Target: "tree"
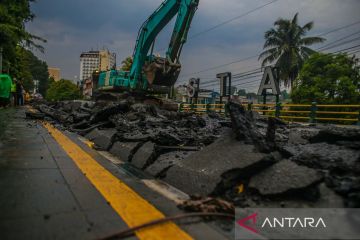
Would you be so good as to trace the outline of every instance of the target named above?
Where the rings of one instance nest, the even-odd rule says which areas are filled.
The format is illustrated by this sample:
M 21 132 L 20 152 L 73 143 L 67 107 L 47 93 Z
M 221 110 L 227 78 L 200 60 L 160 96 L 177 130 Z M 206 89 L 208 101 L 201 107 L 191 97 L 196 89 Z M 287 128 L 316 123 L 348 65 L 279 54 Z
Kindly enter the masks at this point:
M 78 87 L 73 83 L 69 80 L 62 79 L 60 80 L 52 83 L 47 91 L 46 95 L 46 99 L 50 101 L 55 101 L 70 100 L 79 99 L 81 95 L 80 96 L 80 91 Z
M 121 70 L 126 71 L 130 71 L 132 66 L 133 60 L 133 58 L 129 56 L 130 57 L 128 57 L 124 60 L 122 61 L 122 65 Z
M 241 89 L 238 91 L 238 95 L 241 96 L 246 96 L 246 90 L 245 89 Z
M 50 83 L 49 85 L 50 80 L 49 79 L 48 66 L 46 62 L 41 60 L 35 56 L 32 52 L 27 50 L 27 53 L 30 61 L 29 62 L 29 67 L 32 77 L 33 80 L 35 80 L 39 81 L 39 91 L 44 97 L 46 94 L 46 92 L 49 87 Z
M 16 59 L 14 63 L 11 68 L 13 73 L 12 75 L 22 81 L 24 86 L 25 90 L 29 91 L 33 90 L 34 86 L 34 80 L 39 80 L 39 91 L 44 97 L 49 85 L 49 79 L 48 68 L 47 63 L 37 58 L 31 51 L 24 48 L 20 46 L 17 46 L 15 55 Z
M 44 48 L 34 41 L 38 40 L 45 43 L 45 40 L 30 33 L 25 30 L 25 24 L 28 22 L 33 20 L 34 16 L 30 9 L 30 2 L 34 2 L 34 0 L 2 0 L 0 3 L 0 46 L 3 50 L 3 61 L 4 69 L 7 69 L 12 75 L 14 69 L 11 67 L 16 64 L 17 56 L 17 49 L 19 45 L 23 47 L 34 48 L 38 49 L 42 51 Z
M 282 90 L 284 91 L 281 91 L 281 95 L 283 100 L 286 100 L 290 98 L 290 97 L 287 91 L 286 90 Z
M 257 94 L 255 93 L 247 93 L 246 95 L 247 99 L 252 100 L 256 99 L 257 98 Z
M 313 28 L 314 24 L 313 22 L 309 22 L 302 26 L 298 25 L 298 13 L 296 13 L 292 20 L 280 18 L 274 24 L 275 28 L 272 28 L 265 33 L 265 37 L 264 52 L 260 54 L 259 59 L 262 59 L 262 66 L 276 62 L 275 66 L 280 68 L 280 77 L 284 82 L 285 86 L 291 86 L 293 82 L 296 78 L 303 63 L 310 55 L 316 52 L 307 46 L 326 41 L 325 39 L 320 37 L 305 37 L 308 31 L 309 31 Z
M 358 61 L 355 57 L 349 57 L 345 54 L 324 54 L 318 53 L 313 55 L 307 60 L 306 60 L 297 80 L 295 81 L 291 96 L 293 102 L 298 103 L 310 103 L 314 101 L 323 104 L 358 104 L 360 101 L 360 67 L 357 65 Z
M 16 59 L 14 63 L 11 67 L 12 71 L 12 75 L 22 82 L 23 86 L 26 91 L 30 91 L 34 88 L 34 84 L 32 75 L 30 69 L 30 57 L 26 50 L 23 47 L 17 46 L 15 52 Z

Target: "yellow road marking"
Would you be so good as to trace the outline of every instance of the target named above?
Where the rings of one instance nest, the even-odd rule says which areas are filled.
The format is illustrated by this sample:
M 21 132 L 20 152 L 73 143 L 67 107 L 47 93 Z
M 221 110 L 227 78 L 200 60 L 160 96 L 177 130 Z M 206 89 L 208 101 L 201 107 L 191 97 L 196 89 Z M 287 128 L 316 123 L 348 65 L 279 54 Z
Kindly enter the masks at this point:
M 163 214 L 147 201 L 140 196 L 123 182 L 114 176 L 88 154 L 61 132 L 48 123 L 43 123 L 46 128 L 65 151 L 73 160 L 79 168 L 86 176 L 96 188 L 111 205 L 121 218 L 126 222 L 129 227 L 137 226 L 148 222 L 154 220 L 160 219 L 165 217 Z M 139 239 L 154 240 L 166 239 L 183 240 L 192 239 L 192 237 L 182 230 L 182 229 L 172 222 L 168 222 L 137 231 L 136 234 Z

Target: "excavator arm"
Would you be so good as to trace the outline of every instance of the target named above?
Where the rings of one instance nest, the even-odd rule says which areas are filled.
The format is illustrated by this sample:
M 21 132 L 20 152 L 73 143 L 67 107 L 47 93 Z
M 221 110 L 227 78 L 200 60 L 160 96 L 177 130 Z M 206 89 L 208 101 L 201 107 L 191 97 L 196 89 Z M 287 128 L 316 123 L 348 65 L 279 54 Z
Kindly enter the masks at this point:
M 134 80 L 133 85 L 143 84 L 151 86 L 154 85 L 170 86 L 174 84 L 177 78 L 181 68 L 179 60 L 180 55 L 183 44 L 185 43 L 192 19 L 197 8 L 199 0 L 166 0 L 161 5 L 144 23 L 139 32 L 133 56 L 133 64 L 130 73 L 130 78 Z M 157 36 L 160 32 L 171 20 L 177 13 L 177 17 L 170 42 L 165 58 L 157 57 L 148 54 Z M 145 73 L 146 80 L 145 82 L 143 73 Z
M 196 10 L 200 0 L 188 0 L 186 1 L 182 1 L 180 5 L 177 18 L 172 35 L 168 50 L 166 54 L 167 58 L 174 62 L 179 63 L 179 59 L 183 45 L 186 43 L 188 32 L 190 28 L 191 23 Z
M 137 90 L 153 92 L 166 92 L 176 81 L 181 69 L 181 65 L 179 59 L 183 45 L 186 41 L 191 22 L 200 0 L 165 0 L 143 24 L 139 31 L 133 55 L 133 63 L 129 72 L 119 71 L 115 70 L 100 74 L 99 81 L 99 90 L 109 90 L 119 88 L 127 90 Z M 161 31 L 177 14 L 177 17 L 168 48 L 165 57 L 154 56 L 152 52 L 156 37 Z

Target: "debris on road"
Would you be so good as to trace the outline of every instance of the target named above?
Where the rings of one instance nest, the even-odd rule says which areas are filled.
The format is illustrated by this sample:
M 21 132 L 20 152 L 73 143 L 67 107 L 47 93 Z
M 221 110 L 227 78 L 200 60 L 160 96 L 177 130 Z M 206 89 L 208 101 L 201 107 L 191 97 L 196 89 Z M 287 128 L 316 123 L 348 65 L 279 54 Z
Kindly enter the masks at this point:
M 333 207 L 360 207 L 360 129 L 355 127 L 309 126 L 298 124 L 288 124 L 276 118 L 263 118 L 256 113 L 247 111 L 243 106 L 233 102 L 228 103 L 230 119 L 213 112 L 200 116 L 190 112 L 186 113 L 169 110 L 174 106 L 163 108 L 157 99 L 136 100 L 133 96 L 113 102 L 100 100 L 96 102 L 88 101 L 68 101 L 52 103 L 41 103 L 33 105 L 46 117 L 51 117 L 55 124 L 84 136 L 95 143 L 96 148 L 108 151 L 121 160 L 130 164 L 143 171 L 172 185 L 190 195 L 197 194 L 205 198 L 210 196 L 220 197 L 241 207 L 257 207 L 261 206 L 284 207 L 310 206 Z M 196 208 L 200 202 L 186 203 Z M 343 199 L 341 204 L 333 199 Z M 242 190 L 237 190 L 241 184 Z
M 227 201 L 218 198 L 208 197 L 203 197 L 196 195 L 192 195 L 189 200 L 185 200 L 183 203 L 179 204 L 179 207 L 187 211 L 195 212 L 214 213 L 227 213 L 234 214 L 235 212 L 235 208 L 233 204 Z

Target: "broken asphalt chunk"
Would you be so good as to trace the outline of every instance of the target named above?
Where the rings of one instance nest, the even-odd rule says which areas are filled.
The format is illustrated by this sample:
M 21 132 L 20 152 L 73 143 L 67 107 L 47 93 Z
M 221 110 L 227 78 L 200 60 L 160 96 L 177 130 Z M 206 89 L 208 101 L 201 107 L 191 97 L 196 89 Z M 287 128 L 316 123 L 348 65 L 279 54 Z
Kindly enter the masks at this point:
M 119 158 L 120 160 L 125 161 L 131 161 L 133 155 L 141 143 L 139 142 L 120 142 L 118 141 L 114 143 L 110 150 L 110 153 Z
M 166 171 L 176 163 L 191 155 L 191 154 L 195 152 L 189 151 L 172 151 L 174 152 L 170 152 L 160 155 L 153 163 L 144 170 L 153 176 L 158 178 L 162 178 L 166 175 Z
M 145 143 L 135 152 L 135 153 L 131 161 L 131 163 L 135 166 L 140 169 L 143 169 L 155 160 L 156 156 L 155 145 L 155 143 L 149 141 Z
M 237 141 L 230 128 L 217 141 L 205 147 L 202 151 L 196 152 L 176 164 L 168 170 L 164 180 L 183 191 L 189 193 L 196 193 L 202 195 L 208 195 L 222 190 L 218 188 L 223 186 L 224 176 L 228 182 L 230 176 L 235 179 L 241 177 L 250 176 L 260 170 L 271 165 L 274 161 L 265 154 L 256 152 L 254 146 Z
M 94 142 L 96 146 L 102 150 L 107 150 L 111 147 L 116 131 L 115 129 L 107 129 L 103 130 L 95 129 L 88 134 L 85 137 Z
M 283 194 L 297 190 L 302 190 L 312 185 L 317 183 L 322 180 L 322 176 L 315 170 L 304 166 L 300 166 L 293 162 L 288 160 L 283 160 L 273 165 L 254 176 L 250 179 L 249 186 L 251 188 L 258 190 L 260 194 L 265 195 L 272 195 Z

